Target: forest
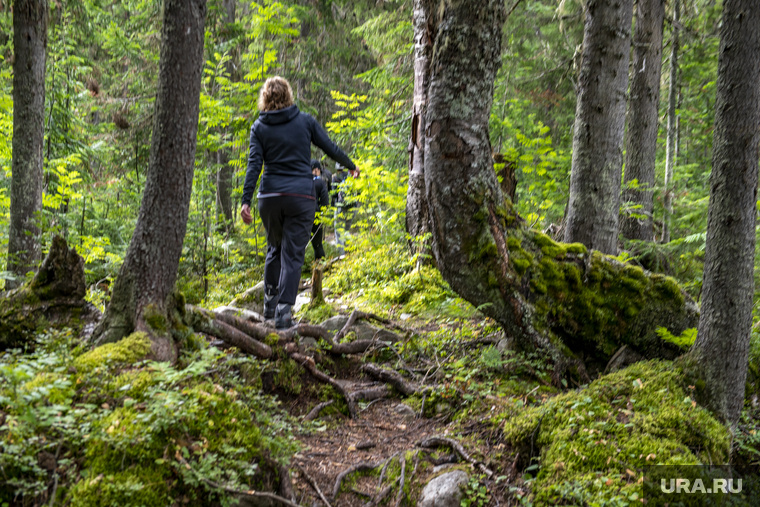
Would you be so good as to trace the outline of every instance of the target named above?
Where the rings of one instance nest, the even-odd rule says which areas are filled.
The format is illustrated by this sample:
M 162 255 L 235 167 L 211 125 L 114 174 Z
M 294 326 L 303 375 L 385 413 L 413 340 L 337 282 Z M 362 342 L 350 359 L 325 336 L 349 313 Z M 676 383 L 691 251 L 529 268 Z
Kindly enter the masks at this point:
M 757 185 L 760 150 L 760 8 L 746 0 L 0 0 L 0 506 L 512 506 L 757 505 L 760 494 L 760 329 Z M 312 145 L 332 188 L 314 223 L 324 234 L 324 258 L 308 242 L 291 327 L 265 317 L 271 289 L 264 282 L 268 235 L 254 194 L 249 225 L 243 189 L 263 84 L 276 75 L 289 80 L 297 110 L 310 115 L 357 166 L 341 179 L 336 161 Z

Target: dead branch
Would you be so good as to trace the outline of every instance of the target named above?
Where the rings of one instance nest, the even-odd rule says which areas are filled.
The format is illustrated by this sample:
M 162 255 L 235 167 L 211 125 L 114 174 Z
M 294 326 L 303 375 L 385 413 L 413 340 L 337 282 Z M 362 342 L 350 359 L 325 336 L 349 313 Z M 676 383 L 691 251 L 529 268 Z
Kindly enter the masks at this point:
M 420 388 L 404 380 L 402 376 L 397 372 L 382 368 L 373 363 L 366 363 L 361 367 L 361 371 L 377 379 L 387 383 L 405 396 L 410 396 L 418 392 Z
M 304 421 L 311 421 L 317 418 L 322 410 L 327 407 L 333 404 L 335 400 L 329 400 L 331 401 L 324 402 L 317 405 L 304 417 Z
M 299 471 L 304 478 L 315 491 L 318 495 L 326 507 L 331 507 L 330 502 L 326 498 L 316 482 L 300 465 L 296 464 L 295 466 Z
M 457 441 L 449 438 L 437 436 L 433 436 L 425 439 L 418 444 L 420 447 L 429 448 L 447 446 L 451 448 L 465 461 L 476 467 L 489 478 L 493 477 L 493 472 L 484 465 L 483 463 L 472 458 Z
M 333 488 L 332 499 L 335 500 L 340 490 L 342 483 L 346 476 L 356 472 L 368 471 L 373 470 L 383 463 L 378 463 L 362 462 L 347 469 L 342 472 L 337 476 L 335 484 Z
M 192 327 L 197 331 L 213 336 L 226 342 L 238 348 L 242 351 L 256 356 L 263 359 L 268 359 L 272 357 L 272 351 L 269 346 L 253 338 L 246 333 L 226 323 L 216 319 L 216 315 L 211 311 L 191 305 L 186 305 L 186 312 L 191 315 L 192 323 Z

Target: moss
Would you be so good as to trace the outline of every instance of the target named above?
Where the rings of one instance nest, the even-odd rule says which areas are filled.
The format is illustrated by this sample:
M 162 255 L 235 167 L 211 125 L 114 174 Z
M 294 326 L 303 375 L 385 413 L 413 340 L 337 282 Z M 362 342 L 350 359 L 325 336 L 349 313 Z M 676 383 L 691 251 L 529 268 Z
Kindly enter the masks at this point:
M 69 497 L 72 507 L 95 507 L 119 505 L 126 506 L 172 505 L 166 482 L 166 472 L 155 466 L 145 467 L 132 467 L 126 470 L 84 478 L 74 485 L 69 493 Z
M 150 352 L 151 346 L 150 338 L 143 332 L 136 332 L 117 342 L 106 344 L 98 347 L 78 357 L 74 362 L 74 366 L 79 370 L 84 371 L 88 371 L 98 367 L 115 363 L 121 363 L 130 364 L 142 359 Z
M 336 313 L 331 306 L 322 300 L 323 303 L 312 306 L 311 304 L 305 307 L 303 311 L 299 315 L 300 318 L 312 323 L 320 323 L 335 315 Z
M 146 323 L 154 330 L 159 333 L 164 334 L 168 332 L 170 328 L 167 316 L 158 308 L 155 305 L 151 304 L 145 307 L 143 317 Z
M 613 502 L 617 499 L 629 498 L 634 493 L 641 497 L 641 485 L 637 482 L 646 465 L 660 465 L 725 463 L 729 456 L 730 432 L 707 411 L 693 402 L 690 396 L 691 390 L 683 385 L 681 370 L 668 361 L 642 362 L 616 373 L 602 377 L 582 390 L 554 397 L 542 405 L 519 412 L 510 409 L 494 419 L 502 426 L 505 440 L 517 450 L 531 446 L 540 451 L 540 470 L 533 485 L 534 500 L 537 505 L 554 505 L 572 500 L 583 504 Z
M 26 397 L 27 400 L 33 400 L 46 401 L 52 404 L 61 404 L 72 397 L 74 390 L 68 376 L 59 373 L 45 372 L 39 373 L 31 380 L 23 384 L 20 389 L 20 394 Z
M 288 358 L 281 361 L 274 376 L 274 384 L 288 393 L 295 395 L 299 395 L 302 390 L 301 375 L 302 369 L 293 360 Z

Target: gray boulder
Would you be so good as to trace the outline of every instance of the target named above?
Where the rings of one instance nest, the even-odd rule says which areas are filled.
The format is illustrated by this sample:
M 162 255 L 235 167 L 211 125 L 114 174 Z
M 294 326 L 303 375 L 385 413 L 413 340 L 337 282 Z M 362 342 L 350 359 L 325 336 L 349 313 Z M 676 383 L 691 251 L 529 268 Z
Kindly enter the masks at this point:
M 367 324 L 366 322 L 361 321 L 354 324 L 350 329 L 356 334 L 357 339 L 368 340 L 375 338 L 379 341 L 390 342 L 394 343 L 401 340 L 400 336 L 390 331 Z M 349 317 L 345 315 L 339 315 L 330 318 L 320 324 L 333 334 L 343 328 Z
M 433 479 L 424 487 L 416 507 L 459 507 L 463 496 L 461 486 L 467 483 L 469 479 L 468 474 L 460 469 L 437 476 Z

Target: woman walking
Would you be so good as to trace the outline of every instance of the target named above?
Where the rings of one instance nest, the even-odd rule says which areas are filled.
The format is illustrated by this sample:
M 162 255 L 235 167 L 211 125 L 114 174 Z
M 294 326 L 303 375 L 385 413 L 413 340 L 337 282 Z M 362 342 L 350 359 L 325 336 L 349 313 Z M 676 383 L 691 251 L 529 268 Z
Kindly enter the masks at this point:
M 334 144 L 313 117 L 300 111 L 294 103 L 292 90 L 287 80 L 277 76 L 268 79 L 262 87 L 258 103 L 260 114 L 251 129 L 248 162 L 242 200 L 241 216 L 246 225 L 252 222 L 250 203 L 264 164 L 258 194 L 258 208 L 266 231 L 267 247 L 264 275 L 265 286 L 264 317 L 268 319 L 274 317 L 277 330 L 293 327 L 291 306 L 295 303 L 305 253 L 314 219 L 316 198 L 310 162 L 310 149 L 311 143 L 320 148 L 332 159 L 346 166 L 353 174 L 357 167 L 340 148 Z

